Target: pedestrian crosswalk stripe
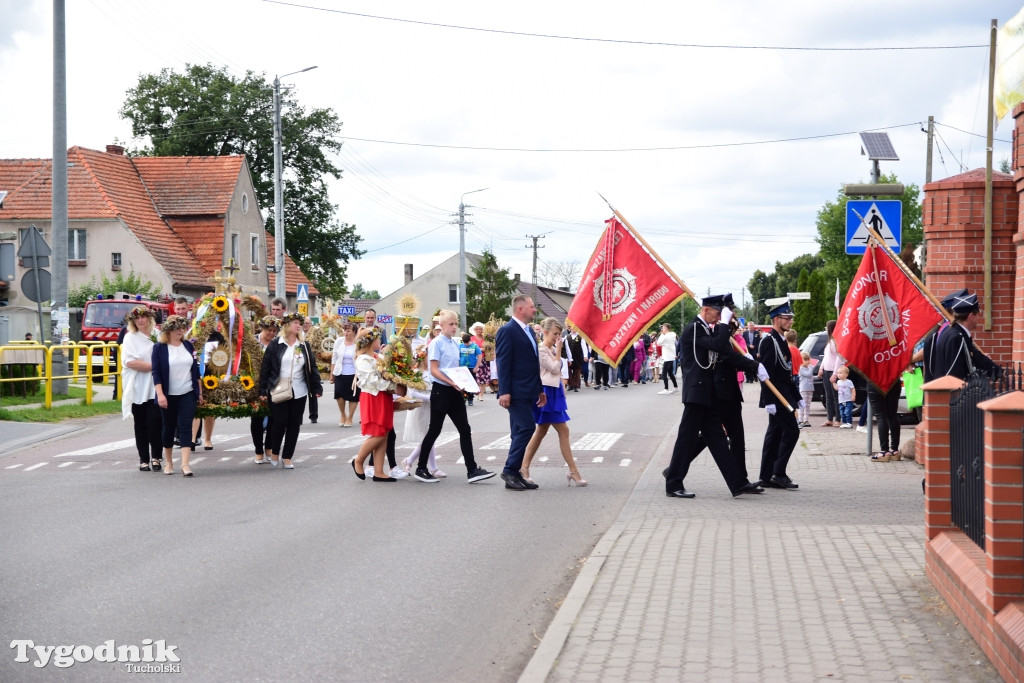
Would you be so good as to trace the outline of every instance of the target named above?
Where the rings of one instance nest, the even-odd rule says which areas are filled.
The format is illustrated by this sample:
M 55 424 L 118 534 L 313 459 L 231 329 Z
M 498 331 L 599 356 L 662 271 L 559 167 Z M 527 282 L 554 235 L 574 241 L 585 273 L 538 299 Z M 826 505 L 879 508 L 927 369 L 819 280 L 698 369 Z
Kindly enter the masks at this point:
M 311 447 L 311 450 L 332 450 L 346 448 L 356 447 L 360 445 L 365 441 L 366 437 L 359 435 L 347 437 L 324 444 Z
M 204 456 L 200 456 L 196 457 L 189 458 L 191 463 L 195 463 L 200 462 L 206 459 Z
M 618 465 L 623 467 L 627 466 L 631 463 L 631 459 L 622 459 Z
M 219 458 L 219 461 L 222 462 L 228 461 L 232 459 L 232 457 L 230 456 L 225 456 L 227 457 L 223 457 Z
M 21 467 L 22 467 L 23 463 L 20 463 L 16 464 L 5 467 L 5 469 L 15 469 Z
M 135 445 L 135 439 L 132 438 L 99 445 L 87 448 L 52 456 L 58 458 L 63 457 L 85 455 L 94 455 Z
M 28 467 L 23 471 L 31 471 L 40 468 L 44 466 L 49 463 L 43 462 L 42 463 L 38 463 L 34 465 Z
M 71 461 L 60 464 L 58 467 L 61 468 L 67 467 L 76 463 L 72 461 Z
M 325 459 L 335 459 L 339 456 L 333 455 L 327 455 Z
M 593 458 L 592 462 L 595 463 L 600 463 L 604 460 L 603 456 L 597 456 Z
M 486 460 L 489 461 L 495 461 L 497 458 L 497 456 L 487 456 Z
M 592 432 L 586 434 L 571 446 L 573 450 L 587 450 L 606 451 L 610 449 L 614 443 L 624 434 L 620 433 L 606 433 Z
M 507 450 L 511 444 L 511 436 L 504 436 L 481 447 L 481 450 L 491 450 L 500 449 Z
M 544 457 L 540 457 L 539 460 L 541 462 L 546 462 L 549 460 L 548 456 L 542 456 Z

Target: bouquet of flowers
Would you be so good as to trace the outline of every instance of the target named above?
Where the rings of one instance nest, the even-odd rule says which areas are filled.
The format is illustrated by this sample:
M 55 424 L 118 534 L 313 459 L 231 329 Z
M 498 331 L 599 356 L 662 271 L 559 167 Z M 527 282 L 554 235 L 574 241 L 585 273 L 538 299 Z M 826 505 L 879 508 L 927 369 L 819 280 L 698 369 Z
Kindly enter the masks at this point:
M 377 367 L 382 377 L 392 382 L 411 388 L 423 390 L 428 386 L 422 372 L 417 368 L 417 364 L 413 357 L 409 341 L 403 337 L 395 334 L 388 346 L 384 348 L 378 358 Z

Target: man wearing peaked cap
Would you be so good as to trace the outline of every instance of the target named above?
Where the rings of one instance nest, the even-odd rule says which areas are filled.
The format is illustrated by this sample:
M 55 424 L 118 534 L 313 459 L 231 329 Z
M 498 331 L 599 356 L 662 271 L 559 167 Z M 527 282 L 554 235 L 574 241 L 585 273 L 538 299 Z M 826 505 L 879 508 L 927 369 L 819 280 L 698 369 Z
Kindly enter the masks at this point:
M 697 444 L 706 444 L 733 496 L 764 493 L 762 489 L 749 482 L 733 461 L 722 425 L 722 417 L 715 397 L 714 384 L 715 367 L 726 355 L 735 353 L 731 345 L 728 323 L 733 313 L 725 305 L 727 295 L 704 297 L 699 315 L 684 328 L 680 340 L 680 358 L 683 370 L 682 393 L 684 408 L 669 467 L 662 472 L 666 480 L 666 495 L 675 498 L 693 498 L 695 494 L 686 490 L 684 484 L 690 464 L 699 452 Z M 720 319 L 726 323 L 719 325 Z
M 801 396 L 792 381 L 792 357 L 788 349 L 788 345 L 783 335 L 792 327 L 794 316 L 788 301 L 769 311 L 773 329 L 762 337 L 759 348 L 759 359 L 767 373 L 767 378 L 789 403 L 790 409 L 762 382 L 759 407 L 764 407 L 769 416 L 769 423 L 765 434 L 760 472 L 761 484 L 767 487 L 792 490 L 799 487 L 787 476 L 786 469 L 791 455 L 799 438 L 799 428 L 793 409 L 801 403 Z
M 949 374 L 965 381 L 976 368 L 994 377 L 1002 371 L 989 357 L 976 348 L 972 336 L 981 318 L 980 306 L 976 294 L 971 294 L 965 288 L 951 293 L 944 298 L 941 303 L 953 316 L 953 321 L 944 323 L 925 344 L 924 353 L 926 382 Z

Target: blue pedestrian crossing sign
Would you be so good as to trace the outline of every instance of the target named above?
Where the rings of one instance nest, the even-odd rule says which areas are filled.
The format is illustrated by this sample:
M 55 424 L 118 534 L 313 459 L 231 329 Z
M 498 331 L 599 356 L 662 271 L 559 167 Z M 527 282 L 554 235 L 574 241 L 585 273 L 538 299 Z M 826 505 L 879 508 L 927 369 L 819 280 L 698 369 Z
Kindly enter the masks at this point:
M 892 250 L 898 253 L 901 248 L 902 216 L 902 202 L 898 200 L 852 200 L 847 202 L 846 213 L 846 253 L 861 255 L 865 253 L 870 234 L 865 223 L 877 232 Z
M 297 302 L 309 302 L 309 295 L 308 284 L 297 284 L 296 297 Z

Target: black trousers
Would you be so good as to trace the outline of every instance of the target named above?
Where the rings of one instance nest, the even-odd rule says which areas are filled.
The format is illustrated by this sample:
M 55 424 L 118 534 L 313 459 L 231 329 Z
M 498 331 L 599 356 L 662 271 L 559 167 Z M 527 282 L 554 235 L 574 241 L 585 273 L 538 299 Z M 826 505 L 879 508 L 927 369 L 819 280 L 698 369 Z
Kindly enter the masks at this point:
M 675 376 L 675 361 L 665 360 L 663 362 L 662 376 L 666 392 L 669 388 L 668 384 L 670 379 L 674 388 L 679 388 Z
M 274 455 L 279 455 L 280 458 L 290 460 L 293 456 L 306 406 L 306 396 L 277 403 L 270 403 L 271 425 L 271 450 Z
M 618 366 L 619 382 L 624 386 L 628 386 L 629 383 L 632 376 L 632 361 L 622 363 Z
M 723 427 L 727 434 L 729 448 L 734 466 L 744 479 L 748 478 L 745 460 L 745 434 L 742 416 L 742 402 L 718 400 L 716 406 L 719 412 Z M 701 453 L 707 446 L 702 433 L 697 442 L 695 457 Z
M 396 456 L 395 452 L 397 436 L 395 431 L 393 428 L 387 433 L 386 452 L 386 456 L 389 466 L 393 469 L 396 465 Z
M 162 460 L 162 421 L 160 409 L 154 398 L 144 403 L 138 404 L 132 404 L 131 411 L 133 417 L 135 442 L 141 463 L 148 463 L 152 460 Z
M 426 469 L 430 451 L 441 431 L 446 417 L 450 418 L 460 435 L 460 448 L 468 472 L 475 470 L 477 465 L 474 457 L 470 426 L 468 421 L 466 407 L 461 391 L 446 384 L 432 382 L 430 405 L 430 420 L 427 432 L 422 442 L 417 469 Z
M 877 421 L 880 451 L 899 450 L 901 429 L 898 414 L 899 396 L 900 392 L 898 386 L 891 388 L 889 392 L 883 395 L 874 388 L 869 386 L 868 391 L 868 397 L 870 401 L 873 416 Z
M 767 481 L 773 476 L 785 477 L 789 460 L 799 438 L 800 431 L 795 413 L 780 407 L 774 415 L 769 415 L 769 422 L 764 441 L 762 452 L 762 458 L 759 477 L 761 481 Z
M 263 455 L 266 449 L 271 448 L 272 421 L 269 415 L 266 416 L 250 417 L 250 431 L 256 455 Z
M 595 363 L 595 386 L 598 387 L 603 386 L 607 387 L 609 384 L 608 380 L 609 374 L 610 366 L 604 363 Z
M 318 419 L 318 400 L 315 394 L 308 394 L 309 410 L 308 415 L 311 422 L 316 422 Z
M 666 475 L 666 491 L 671 492 L 681 489 L 690 465 L 704 447 L 698 448 L 698 444 L 702 443 L 708 447 L 730 491 L 734 493 L 748 483 L 735 466 L 722 425 L 722 416 L 716 407 L 695 403 L 685 403 L 671 460 Z

